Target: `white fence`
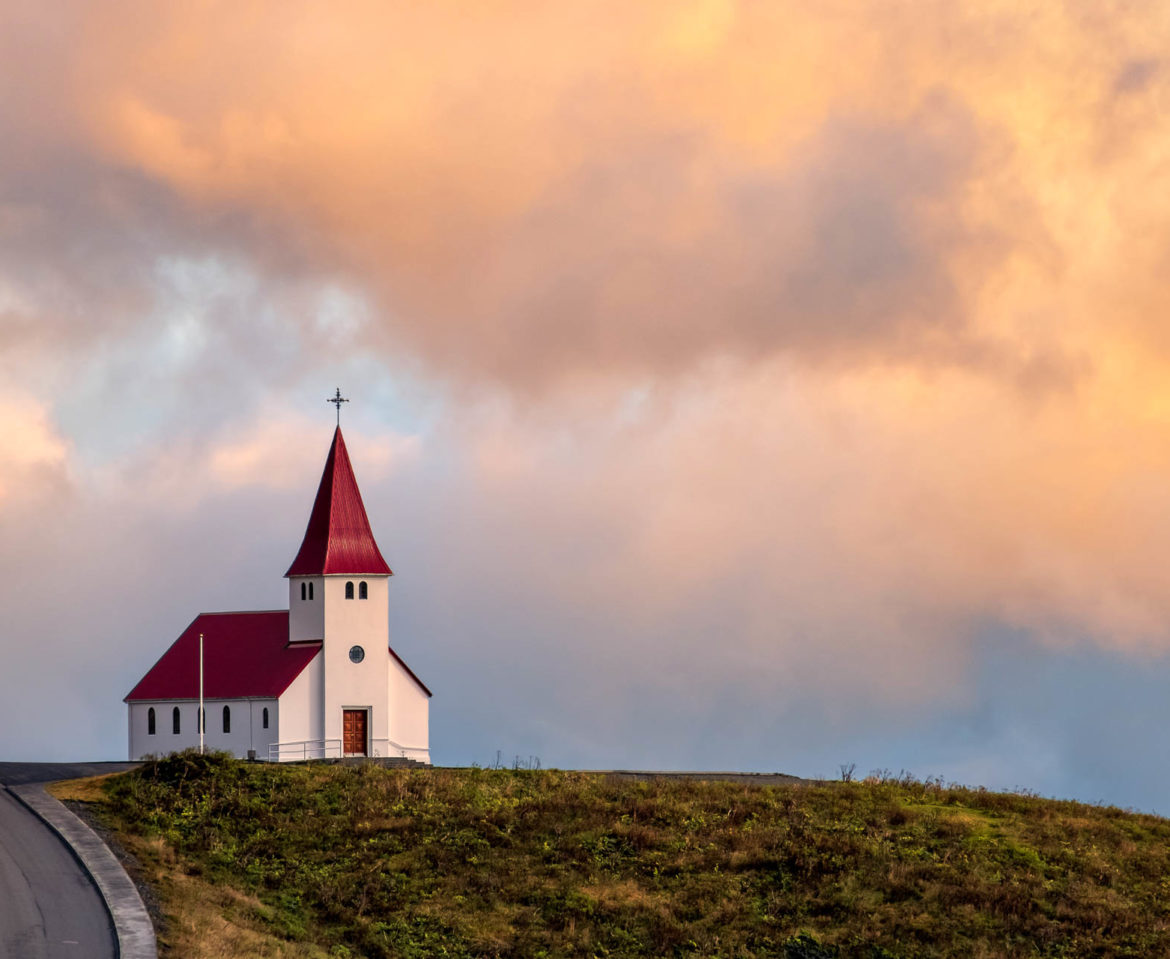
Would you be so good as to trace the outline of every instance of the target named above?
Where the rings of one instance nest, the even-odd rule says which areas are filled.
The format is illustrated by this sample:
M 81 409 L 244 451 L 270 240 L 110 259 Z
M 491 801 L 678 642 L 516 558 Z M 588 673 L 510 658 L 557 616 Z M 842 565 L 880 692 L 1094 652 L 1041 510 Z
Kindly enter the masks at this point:
M 342 739 L 316 739 L 310 740 L 270 744 L 268 760 L 274 762 L 319 759 L 334 759 L 346 757 L 359 757 L 364 754 L 349 754 L 343 753 Z M 405 758 L 429 764 L 429 750 L 424 747 L 414 747 L 404 746 L 388 739 L 371 739 L 368 744 L 369 751 L 366 755 L 371 758 Z

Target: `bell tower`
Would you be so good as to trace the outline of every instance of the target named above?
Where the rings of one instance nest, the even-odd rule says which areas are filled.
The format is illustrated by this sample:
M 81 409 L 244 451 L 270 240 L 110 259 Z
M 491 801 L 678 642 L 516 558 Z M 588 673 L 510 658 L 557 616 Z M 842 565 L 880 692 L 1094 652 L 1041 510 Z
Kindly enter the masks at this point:
M 323 698 L 319 736 L 348 756 L 383 754 L 390 724 L 388 614 L 390 570 L 374 539 L 341 432 L 337 426 L 300 550 L 285 575 L 289 582 L 289 643 L 318 641 L 322 643 Z M 329 402 L 345 402 L 339 395 Z

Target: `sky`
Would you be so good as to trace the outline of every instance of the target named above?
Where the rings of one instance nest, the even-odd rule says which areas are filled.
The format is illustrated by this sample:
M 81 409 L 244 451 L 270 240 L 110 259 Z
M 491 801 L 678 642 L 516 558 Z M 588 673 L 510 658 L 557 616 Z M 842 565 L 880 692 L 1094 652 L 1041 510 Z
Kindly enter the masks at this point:
M 0 0 L 0 756 L 6 759 L 121 759 L 126 749 L 124 694 L 200 610 L 279 608 L 332 435 L 334 388 L 351 398 L 341 421 L 376 536 L 392 568 L 390 642 L 432 689 L 432 757 L 444 765 L 526 758 L 565 768 L 744 769 L 833 777 L 844 764 L 1170 813 L 1170 257 L 1170 63 L 1163 57 L 1170 7 L 1145 2 L 736 2 L 732 0 L 560 3 L 63 2 L 49 5 Z

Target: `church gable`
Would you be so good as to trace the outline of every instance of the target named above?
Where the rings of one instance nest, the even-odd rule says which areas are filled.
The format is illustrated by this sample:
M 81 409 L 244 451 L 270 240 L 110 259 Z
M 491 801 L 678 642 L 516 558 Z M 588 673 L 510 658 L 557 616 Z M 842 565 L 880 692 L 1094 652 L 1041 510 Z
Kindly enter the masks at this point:
M 391 646 L 388 651 L 392 661 L 398 665 L 410 679 L 427 698 L 431 698 L 433 694 L 430 690 L 398 654 L 394 650 Z

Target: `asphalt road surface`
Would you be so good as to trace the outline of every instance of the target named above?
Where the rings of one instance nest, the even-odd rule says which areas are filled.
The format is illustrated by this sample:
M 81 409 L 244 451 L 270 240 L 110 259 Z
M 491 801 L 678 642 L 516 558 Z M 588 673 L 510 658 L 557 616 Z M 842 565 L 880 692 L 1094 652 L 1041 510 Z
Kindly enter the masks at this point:
M 8 786 L 35 783 L 45 783 L 59 780 L 99 775 L 127 770 L 141 764 L 130 762 L 49 763 L 13 762 L 0 762 L 0 785 Z
M 114 959 L 117 950 L 109 914 L 93 883 L 61 839 L 6 791 L 0 788 L 0 958 L 5 959 Z M 112 771 L 129 764 L 30 764 L 0 763 L 0 782 L 10 784 L 37 782 Z

